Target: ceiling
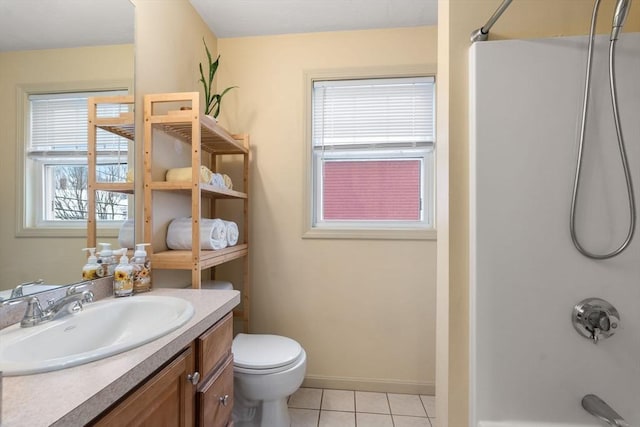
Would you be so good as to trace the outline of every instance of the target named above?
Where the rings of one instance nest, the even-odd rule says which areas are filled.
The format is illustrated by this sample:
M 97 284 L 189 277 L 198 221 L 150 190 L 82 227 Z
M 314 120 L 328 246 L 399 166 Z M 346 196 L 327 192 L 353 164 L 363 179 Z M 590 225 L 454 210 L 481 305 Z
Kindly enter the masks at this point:
M 266 35 L 384 28 L 407 27 L 429 25 L 437 25 L 437 0 L 189 0 L 216 36 L 221 38 Z
M 25 50 L 133 43 L 134 39 L 134 7 L 129 0 L 0 0 L 0 51 Z
M 212 31 L 219 38 L 298 33 L 437 25 L 437 0 L 189 0 Z M 43 49 L 130 43 L 134 41 L 134 28 L 133 7 L 130 0 L 0 0 L 0 51 Z

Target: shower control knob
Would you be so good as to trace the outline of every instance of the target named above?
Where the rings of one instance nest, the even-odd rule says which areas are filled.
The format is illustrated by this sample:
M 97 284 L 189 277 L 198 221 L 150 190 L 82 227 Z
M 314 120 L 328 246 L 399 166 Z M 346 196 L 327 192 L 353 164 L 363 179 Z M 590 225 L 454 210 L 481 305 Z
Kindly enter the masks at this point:
M 607 338 L 614 334 L 620 321 L 620 316 L 617 310 L 611 304 L 604 300 L 596 298 L 589 298 L 580 302 L 574 307 L 572 315 L 572 322 L 575 329 L 583 336 L 592 340 L 596 343 L 603 338 Z

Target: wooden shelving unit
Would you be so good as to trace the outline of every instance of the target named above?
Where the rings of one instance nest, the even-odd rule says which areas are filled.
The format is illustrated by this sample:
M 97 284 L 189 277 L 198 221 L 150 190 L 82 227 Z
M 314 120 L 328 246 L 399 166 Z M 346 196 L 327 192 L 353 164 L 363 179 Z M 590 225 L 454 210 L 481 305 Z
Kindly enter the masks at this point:
M 134 115 L 133 111 L 134 95 L 126 95 L 122 96 L 94 97 L 88 98 L 88 143 L 87 147 L 88 159 L 88 190 L 87 243 L 88 247 L 97 247 L 96 191 L 105 191 L 134 194 L 134 184 L 130 182 L 99 182 L 96 177 L 97 161 L 97 149 L 96 145 L 97 129 L 103 129 L 133 142 L 135 135 Z M 129 112 L 122 113 L 117 117 L 99 117 L 97 113 L 100 104 L 109 104 L 130 105 Z
M 153 195 L 157 192 L 168 192 L 190 194 L 192 226 L 192 251 L 169 250 L 159 251 L 151 247 L 148 251 L 154 269 L 168 269 L 191 270 L 192 288 L 200 288 L 202 271 L 236 259 L 242 259 L 243 266 L 242 301 L 242 310 L 234 313 L 236 317 L 241 317 L 244 323 L 244 330 L 248 331 L 250 293 L 248 265 L 249 231 L 248 210 L 249 204 L 248 187 L 249 159 L 249 138 L 247 134 L 233 135 L 218 125 L 212 117 L 200 115 L 199 94 L 195 92 L 145 95 L 144 101 L 144 239 L 148 242 L 152 241 L 154 215 L 153 208 Z M 220 250 L 201 250 L 199 223 L 200 218 L 214 218 L 216 203 L 220 200 L 241 200 L 243 204 L 242 219 L 237 222 L 243 231 L 237 245 Z M 191 180 L 186 182 L 170 182 L 153 180 L 153 168 L 154 132 L 159 131 L 189 145 L 191 150 L 190 165 L 192 169 Z M 224 155 L 241 155 L 243 160 L 243 174 L 242 191 L 220 188 L 200 182 L 200 169 L 203 159 L 203 153 L 211 156 L 210 169 L 218 173 L 218 160 Z M 210 211 L 203 212 L 203 199 L 210 199 Z M 168 110 L 177 106 L 184 109 Z

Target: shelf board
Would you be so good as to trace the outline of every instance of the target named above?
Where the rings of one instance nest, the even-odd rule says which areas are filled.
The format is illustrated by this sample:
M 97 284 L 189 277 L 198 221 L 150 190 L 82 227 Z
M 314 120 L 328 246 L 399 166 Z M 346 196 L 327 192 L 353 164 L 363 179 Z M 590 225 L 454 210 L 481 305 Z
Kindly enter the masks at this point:
M 221 154 L 246 154 L 249 150 L 244 144 L 241 136 L 234 136 L 217 124 L 213 118 L 206 116 L 200 117 L 200 126 L 201 132 L 200 141 L 200 145 L 203 150 L 210 153 Z M 192 134 L 191 121 L 193 113 L 189 110 L 184 110 L 180 111 L 170 111 L 167 115 L 149 117 L 151 122 L 168 134 L 190 144 L 192 143 Z
M 95 190 L 115 192 L 130 194 L 134 194 L 134 183 L 130 182 L 97 182 L 93 185 Z
M 134 141 L 135 135 L 135 124 L 124 124 L 122 125 L 101 125 L 97 126 L 97 127 L 122 137 L 130 141 Z
M 200 183 L 201 195 L 205 197 L 217 199 L 246 199 L 248 194 L 207 184 Z M 171 182 L 163 181 L 153 181 L 150 185 L 151 190 L 158 191 L 170 191 L 191 192 L 192 186 L 190 181 L 176 181 L 178 182 L 170 181 Z
M 174 269 L 191 270 L 193 267 L 193 260 L 191 251 L 171 250 L 161 252 L 152 254 L 150 258 L 152 264 L 152 268 L 165 269 Z M 238 244 L 238 245 L 220 250 L 200 250 L 200 269 L 207 269 L 247 255 L 248 251 L 248 244 Z
M 94 120 L 95 126 L 99 128 L 115 134 L 134 142 L 135 134 L 134 116 L 132 112 L 128 112 L 126 113 L 121 113 L 119 117 L 96 117 Z

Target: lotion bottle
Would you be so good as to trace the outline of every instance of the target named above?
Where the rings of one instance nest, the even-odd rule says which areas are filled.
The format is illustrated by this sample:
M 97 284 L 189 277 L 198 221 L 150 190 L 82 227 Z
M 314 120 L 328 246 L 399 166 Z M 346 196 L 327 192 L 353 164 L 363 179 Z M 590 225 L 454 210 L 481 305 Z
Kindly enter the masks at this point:
M 116 260 L 113 254 L 110 243 L 98 243 L 103 246 L 99 253 L 99 257 L 98 261 L 102 269 L 98 271 L 98 277 L 104 277 L 113 275 L 116 267 Z
M 150 291 L 152 286 L 151 281 L 151 266 L 150 261 L 147 257 L 147 253 L 145 250 L 145 246 L 149 246 L 149 243 L 144 243 L 140 244 L 137 244 L 131 264 L 133 268 L 133 288 L 135 293 L 145 292 Z
M 87 262 L 84 266 L 82 270 L 82 276 L 83 280 L 93 280 L 98 278 L 98 270 L 100 269 L 100 265 L 97 263 L 97 259 L 95 253 L 96 248 L 83 248 L 82 251 L 89 251 L 90 256 L 88 258 Z
M 117 297 L 129 296 L 133 294 L 133 267 L 129 264 L 129 260 L 127 256 L 127 249 L 123 247 L 120 251 L 114 251 L 122 255 L 120 258 L 120 262 L 115 269 L 114 274 L 114 296 Z

